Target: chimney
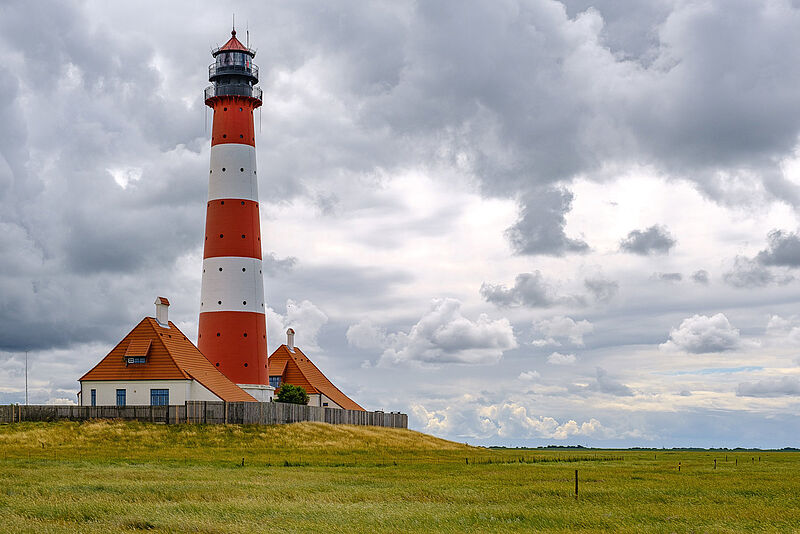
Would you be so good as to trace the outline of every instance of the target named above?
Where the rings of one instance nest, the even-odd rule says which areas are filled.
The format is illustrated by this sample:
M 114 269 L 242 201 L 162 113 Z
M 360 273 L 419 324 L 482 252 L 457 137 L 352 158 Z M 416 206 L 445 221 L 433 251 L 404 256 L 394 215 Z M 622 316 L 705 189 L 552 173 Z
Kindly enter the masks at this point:
M 287 333 L 287 348 L 288 348 L 290 352 L 294 352 L 294 339 L 295 331 L 291 328 L 289 328 L 286 333 Z
M 155 301 L 156 311 L 156 319 L 159 324 L 164 327 L 169 327 L 168 316 L 168 308 L 170 304 L 167 298 L 163 297 L 157 297 Z

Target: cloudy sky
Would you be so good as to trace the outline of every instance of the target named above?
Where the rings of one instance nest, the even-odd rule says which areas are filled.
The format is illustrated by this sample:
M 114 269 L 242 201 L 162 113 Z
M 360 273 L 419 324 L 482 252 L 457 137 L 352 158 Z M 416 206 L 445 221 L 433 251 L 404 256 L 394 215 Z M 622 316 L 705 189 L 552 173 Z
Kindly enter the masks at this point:
M 367 408 L 406 411 L 412 428 L 468 443 L 513 445 L 574 444 L 605 446 L 797 446 L 800 441 L 800 25 L 798 0 L 593 0 L 275 2 L 137 3 L 4 1 L 0 8 L 0 400 L 4 403 L 24 401 L 24 351 L 29 350 L 31 403 L 75 401 L 77 378 L 103 357 L 144 315 L 152 315 L 155 295 L 171 299 L 170 319 L 196 339 L 211 119 L 202 102 L 211 49 L 227 41 L 232 11 L 257 53 L 265 104 L 255 115 L 270 350 L 282 343 L 288 325 L 297 330 L 297 342 L 339 387 Z

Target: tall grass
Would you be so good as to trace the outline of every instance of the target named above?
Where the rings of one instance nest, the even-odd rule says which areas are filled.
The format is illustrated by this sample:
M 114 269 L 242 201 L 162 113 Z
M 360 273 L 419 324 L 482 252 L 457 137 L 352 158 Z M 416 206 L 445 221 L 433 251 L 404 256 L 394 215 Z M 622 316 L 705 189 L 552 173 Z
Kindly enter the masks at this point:
M 128 422 L 92 422 L 88 423 L 27 423 L 0 426 L 0 532 L 72 533 L 77 532 L 313 532 L 565 532 L 800 532 L 800 456 L 796 453 L 726 453 L 699 452 L 487 450 L 442 440 L 407 430 L 323 425 L 315 423 L 274 426 L 170 426 Z M 574 470 L 579 470 L 580 496 L 574 497 Z

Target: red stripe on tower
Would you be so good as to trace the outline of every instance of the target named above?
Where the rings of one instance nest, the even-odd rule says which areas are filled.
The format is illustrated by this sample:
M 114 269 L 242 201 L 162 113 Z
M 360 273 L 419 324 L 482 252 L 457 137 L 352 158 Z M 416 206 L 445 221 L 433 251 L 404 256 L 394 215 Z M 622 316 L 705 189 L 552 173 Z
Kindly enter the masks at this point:
M 229 41 L 212 53 L 216 61 L 209 67 L 209 80 L 213 84 L 205 90 L 205 103 L 214 110 L 211 149 L 199 327 L 198 348 L 227 378 L 240 385 L 268 385 L 268 360 L 257 183 L 253 110 L 261 105 L 261 90 L 254 86 L 258 81 L 258 68 L 252 62 L 255 52 L 237 40 L 235 29 Z

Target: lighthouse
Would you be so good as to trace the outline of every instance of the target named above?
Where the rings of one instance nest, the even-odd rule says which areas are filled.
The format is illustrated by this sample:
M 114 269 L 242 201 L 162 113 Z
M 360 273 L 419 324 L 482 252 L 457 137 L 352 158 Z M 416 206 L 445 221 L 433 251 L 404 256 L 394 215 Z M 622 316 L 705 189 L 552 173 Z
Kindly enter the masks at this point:
M 215 367 L 232 381 L 259 400 L 269 400 L 273 389 L 268 384 L 269 377 L 263 278 L 253 112 L 262 104 L 262 90 L 255 86 L 258 82 L 258 67 L 252 62 L 256 52 L 240 42 L 234 29 L 229 40 L 213 52 L 214 61 L 209 67 L 210 86 L 205 89 L 205 104 L 213 109 L 209 177 L 198 337 L 198 348 Z

